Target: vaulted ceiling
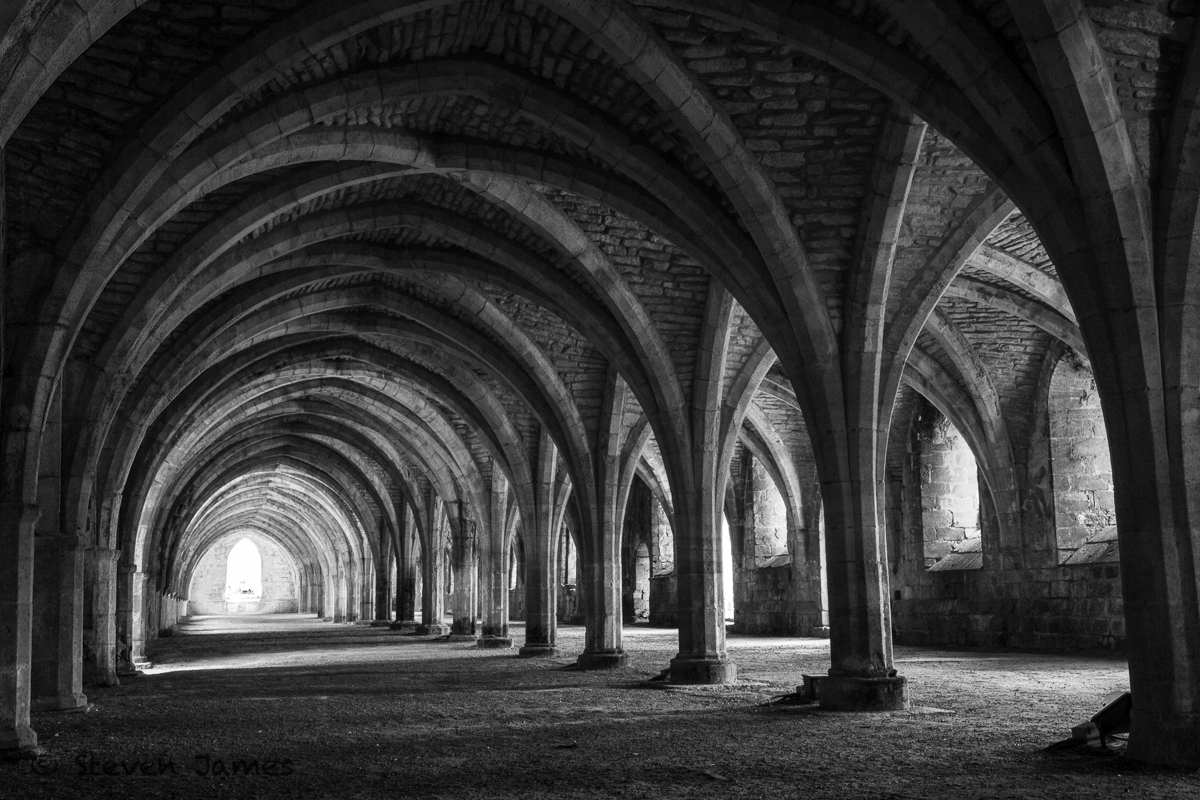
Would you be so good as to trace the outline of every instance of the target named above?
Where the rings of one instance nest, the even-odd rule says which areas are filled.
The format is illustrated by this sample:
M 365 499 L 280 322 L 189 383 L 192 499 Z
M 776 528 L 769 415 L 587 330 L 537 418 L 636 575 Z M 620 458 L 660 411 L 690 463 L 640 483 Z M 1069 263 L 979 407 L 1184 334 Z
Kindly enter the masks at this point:
M 163 573 L 185 568 L 212 538 L 243 524 L 285 538 L 316 530 L 306 547 L 366 548 L 380 531 L 395 531 L 402 499 L 431 490 L 444 500 L 484 509 L 492 470 L 501 470 L 526 514 L 544 429 L 578 487 L 595 479 L 600 441 L 616 424 L 645 472 L 678 491 L 687 448 L 700 446 L 686 412 L 705 403 L 727 410 L 727 465 L 748 440 L 794 493 L 817 484 L 808 425 L 823 426 L 824 368 L 855 341 L 846 324 L 871 277 L 888 363 L 881 377 L 904 405 L 920 392 L 955 420 L 985 468 L 1004 473 L 1027 445 L 1028 414 L 1045 358 L 1061 343 L 1081 351 L 1080 333 L 1058 276 L 1032 225 L 994 180 L 1012 178 L 1001 152 L 980 147 L 980 124 L 939 95 L 951 60 L 910 10 L 883 3 L 807 4 L 777 18 L 721 11 L 727 4 L 667 0 L 637 4 L 493 0 L 430 2 L 263 0 L 123 2 L 83 19 L 49 1 L 30 5 L 29 18 L 59 14 L 60 26 L 12 30 L 8 89 L 0 100 L 6 184 L 6 253 L 28 285 L 10 285 L 11 296 L 59 325 L 42 335 L 50 362 L 66 365 L 60 385 L 66 524 L 91 529 Z M 953 23 L 1017 65 L 1028 59 L 1004 3 L 980 4 Z M 935 120 L 917 116 L 942 101 L 951 110 Z M 617 375 L 627 401 L 612 404 Z M 892 55 L 869 62 L 875 42 Z

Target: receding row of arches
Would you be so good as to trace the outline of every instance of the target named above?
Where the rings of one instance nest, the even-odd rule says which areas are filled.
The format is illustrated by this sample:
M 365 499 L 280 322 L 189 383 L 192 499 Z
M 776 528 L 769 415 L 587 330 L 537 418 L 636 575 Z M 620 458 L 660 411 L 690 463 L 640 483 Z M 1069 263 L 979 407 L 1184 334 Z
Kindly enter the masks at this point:
M 29 697 L 78 708 L 78 604 L 89 610 L 85 651 L 100 681 L 139 661 L 146 638 L 175 621 L 203 553 L 251 531 L 294 558 L 297 604 L 338 622 L 381 617 L 504 646 L 514 588 L 508 564 L 519 529 L 527 655 L 553 652 L 560 603 L 588 624 L 581 668 L 624 664 L 622 621 L 675 613 L 680 637 L 672 681 L 721 684 L 737 677 L 725 650 L 727 599 L 745 628 L 830 633 L 825 703 L 888 708 L 908 702 L 890 650 L 896 638 L 1060 646 L 1068 626 L 1089 646 L 1128 639 L 1139 721 L 1133 749 L 1194 763 L 1200 689 L 1196 541 L 1196 302 L 1197 106 L 1200 34 L 1187 7 L 1128 14 L 1087 3 L 1029 2 L 960 9 L 925 3 L 506 0 L 157 0 L 20 0 L 0 18 L 1 259 L 5 270 L 0 418 L 0 566 L 0 708 L 4 749 L 30 749 Z M 1095 397 L 1102 395 L 1112 468 L 1099 456 Z M 1143 40 L 1134 69 L 1110 49 Z M 1109 524 L 1120 510 L 1121 553 Z M 1109 601 L 1119 581 L 1129 605 Z
M 778 466 L 765 464 L 748 447 L 739 456 L 722 522 L 721 552 L 722 599 L 726 620 L 737 630 L 758 633 L 824 633 L 828 618 L 824 587 L 823 532 L 818 521 L 818 549 L 809 553 L 777 481 L 782 480 Z M 896 542 L 896 561 L 913 560 L 932 573 L 983 569 L 987 485 L 966 437 L 932 403 L 917 397 L 906 432 L 896 434 L 905 441 L 904 491 L 918 498 L 919 515 L 894 525 L 910 542 Z M 1053 503 L 1055 558 L 1061 565 L 1117 562 L 1111 470 L 1095 383 L 1087 364 L 1068 351 L 1053 367 L 1044 397 Z M 324 614 L 320 586 L 277 540 L 254 531 L 234 531 L 194 554 L 193 564 L 183 572 L 189 614 L 296 612 Z M 669 509 L 646 481 L 638 477 L 633 480 L 622 527 L 622 619 L 627 623 L 675 624 L 674 542 Z M 416 602 L 401 600 L 405 574 L 411 577 L 413 597 L 422 596 L 422 542 L 413 539 L 412 568 L 406 571 L 392 550 L 378 593 L 382 609 L 370 609 L 364 616 L 392 620 L 415 619 Z M 565 519 L 555 544 L 556 617 L 562 623 L 580 623 L 584 619 L 579 596 L 579 542 Z M 524 620 L 526 549 L 520 516 L 513 515 L 508 549 L 507 586 L 510 619 Z M 443 514 L 437 533 L 443 595 L 454 596 L 456 570 L 448 520 Z M 755 619 L 757 608 L 789 601 L 795 608 L 766 622 Z M 790 584 L 799 574 L 813 577 L 812 587 L 781 589 L 781 579 Z M 815 609 L 809 618 L 794 610 L 807 603 Z M 906 582 L 897 574 L 896 593 L 902 598 Z M 804 564 L 796 554 L 808 554 Z

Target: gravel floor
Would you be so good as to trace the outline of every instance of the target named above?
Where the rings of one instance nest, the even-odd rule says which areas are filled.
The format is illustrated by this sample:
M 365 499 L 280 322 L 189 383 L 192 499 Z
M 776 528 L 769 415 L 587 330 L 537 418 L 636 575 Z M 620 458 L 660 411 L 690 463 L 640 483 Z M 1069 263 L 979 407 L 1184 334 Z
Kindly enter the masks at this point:
M 625 630 L 631 669 L 590 674 L 566 669 L 582 647 L 582 627 L 560 627 L 561 660 L 522 660 L 511 651 L 491 651 L 358 625 L 334 625 L 295 615 L 192 619 L 152 649 L 156 667 L 113 688 L 88 691 L 96 709 L 86 714 L 35 714 L 32 722 L 49 754 L 36 761 L 0 763 L 0 798 L 155 798 L 434 797 L 457 798 L 604 797 L 1005 798 L 1200 797 L 1200 773 L 1143 768 L 1110 751 L 1042 750 L 1096 711 L 1109 691 L 1126 687 L 1126 669 L 1120 657 L 897 648 L 898 669 L 911 681 L 914 710 L 887 714 L 830 714 L 802 706 L 765 705 L 772 697 L 794 690 L 804 673 L 821 674 L 828 666 L 827 642 L 823 640 L 730 636 L 729 649 L 742 681 L 731 687 L 671 687 L 646 682 L 674 656 L 674 631 L 636 627 Z

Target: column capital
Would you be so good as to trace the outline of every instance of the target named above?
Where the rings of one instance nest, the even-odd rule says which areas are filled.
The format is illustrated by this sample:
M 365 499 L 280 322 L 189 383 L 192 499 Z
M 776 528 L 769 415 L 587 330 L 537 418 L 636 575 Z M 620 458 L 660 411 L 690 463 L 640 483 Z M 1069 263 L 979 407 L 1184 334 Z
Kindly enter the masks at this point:
M 97 562 L 115 562 L 120 558 L 121 552 L 119 549 L 115 549 L 95 547 L 90 547 L 85 550 L 86 554 Z

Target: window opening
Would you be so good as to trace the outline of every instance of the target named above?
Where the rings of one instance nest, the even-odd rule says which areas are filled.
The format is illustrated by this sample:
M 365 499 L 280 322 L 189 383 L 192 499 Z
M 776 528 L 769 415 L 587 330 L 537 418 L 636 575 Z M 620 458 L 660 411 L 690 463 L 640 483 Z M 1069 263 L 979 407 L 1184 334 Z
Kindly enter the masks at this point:
M 229 552 L 225 596 L 226 601 L 258 601 L 262 595 L 262 562 L 260 552 L 253 542 L 243 537 Z
M 720 564 L 722 583 L 722 600 L 725 622 L 733 622 L 735 618 L 734 583 L 732 545 L 727 515 L 721 514 L 721 555 Z
M 980 517 L 980 497 L 978 467 L 971 449 L 961 434 L 945 415 L 925 401 L 914 423 L 914 448 L 919 466 L 922 541 L 925 566 L 932 571 L 982 569 L 982 548 Z
M 1119 560 L 1116 532 L 1115 498 L 1107 436 L 1095 380 L 1089 367 L 1072 351 L 1057 363 L 1052 377 L 1048 402 L 1049 428 L 1056 539 L 1060 564 L 1111 562 Z

